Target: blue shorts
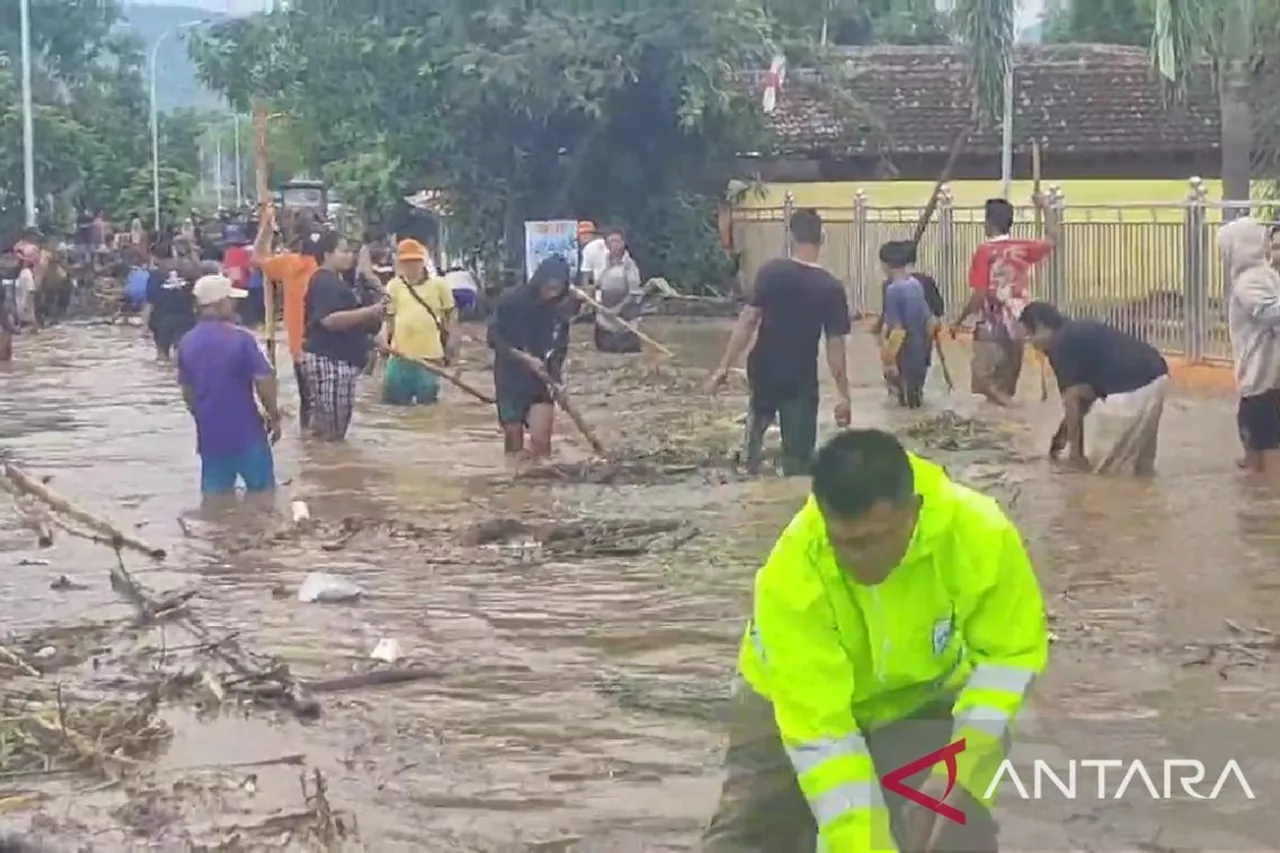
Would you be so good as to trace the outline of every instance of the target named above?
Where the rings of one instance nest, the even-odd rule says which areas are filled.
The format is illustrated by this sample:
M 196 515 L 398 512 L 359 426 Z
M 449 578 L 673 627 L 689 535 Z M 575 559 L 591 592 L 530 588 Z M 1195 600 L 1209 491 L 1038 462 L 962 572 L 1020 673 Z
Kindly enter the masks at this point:
M 206 495 L 227 494 L 234 493 L 238 480 L 243 481 L 246 492 L 262 492 L 271 490 L 275 487 L 274 464 L 272 448 L 267 439 L 263 438 L 249 449 L 237 454 L 201 455 L 201 492 Z

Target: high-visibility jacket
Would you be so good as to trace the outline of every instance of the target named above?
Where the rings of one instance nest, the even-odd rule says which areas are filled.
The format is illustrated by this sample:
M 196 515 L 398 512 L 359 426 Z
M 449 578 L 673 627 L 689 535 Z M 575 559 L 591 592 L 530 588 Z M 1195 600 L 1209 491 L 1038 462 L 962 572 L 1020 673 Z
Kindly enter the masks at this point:
M 1003 760 L 1008 730 L 1035 676 L 1043 670 L 1048 656 L 1048 633 L 1040 588 L 1017 530 L 993 500 L 949 480 L 942 467 L 912 456 L 916 493 L 923 497 L 915 532 L 903 559 L 879 586 L 863 586 L 840 568 L 825 535 L 824 521 L 812 497 L 789 524 L 755 579 L 753 616 L 744 635 L 738 665 L 751 688 L 772 702 L 781 736 L 818 826 L 826 853 L 860 853 L 895 850 L 880 786 L 863 734 L 954 695 L 954 739 L 965 738 L 967 747 L 957 755 L 957 783 L 988 808 L 994 798 L 985 796 Z M 945 764 L 934 769 L 945 776 Z

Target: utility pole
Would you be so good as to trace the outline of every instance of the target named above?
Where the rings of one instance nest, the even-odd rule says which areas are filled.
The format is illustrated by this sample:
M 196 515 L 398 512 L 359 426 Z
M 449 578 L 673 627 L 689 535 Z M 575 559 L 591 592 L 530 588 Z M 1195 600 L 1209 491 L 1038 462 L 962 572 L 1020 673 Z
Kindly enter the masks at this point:
M 34 137 L 33 118 L 31 41 L 30 20 L 30 0 L 19 0 L 20 33 L 23 158 L 25 211 L 26 225 L 32 228 L 37 226 L 37 210 L 34 177 Z

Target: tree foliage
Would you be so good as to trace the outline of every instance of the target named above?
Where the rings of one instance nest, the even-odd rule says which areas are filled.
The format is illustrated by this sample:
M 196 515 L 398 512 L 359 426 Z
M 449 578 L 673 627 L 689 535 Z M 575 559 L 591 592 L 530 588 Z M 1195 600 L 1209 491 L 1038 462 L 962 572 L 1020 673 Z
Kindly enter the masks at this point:
M 1155 8 L 1153 0 L 1071 0 L 1052 11 L 1046 22 L 1045 40 L 1054 43 L 1090 43 L 1145 46 L 1151 42 L 1154 25 Z
M 716 276 L 715 207 L 740 151 L 752 149 L 761 130 L 757 92 L 734 77 L 741 71 L 765 68 L 774 51 L 771 24 L 757 0 L 595 0 L 432 0 L 423 3 L 364 0 L 296 0 L 287 10 L 221 25 L 192 47 L 205 82 L 243 108 L 260 96 L 292 124 L 310 170 L 336 180 L 357 206 L 389 208 L 400 197 L 428 187 L 446 192 L 456 250 L 514 264 L 523 246 L 523 220 L 586 217 L 628 226 L 633 250 L 647 271 L 694 284 Z
M 36 188 L 43 227 L 65 227 L 75 208 L 103 208 L 123 217 L 132 207 L 136 174 L 150 164 L 149 111 L 139 43 L 120 32 L 120 5 L 114 0 L 32 0 L 33 84 Z M 16 6 L 0 17 L 0 137 L 11 141 L 0 153 L 0 234 L 12 234 L 24 216 L 21 94 L 17 75 L 20 53 L 19 24 Z M 178 180 L 173 189 L 192 187 L 190 150 L 186 149 L 183 158 L 164 163 Z M 168 123 L 161 130 L 168 137 L 180 127 Z M 151 209 L 148 192 L 143 214 Z

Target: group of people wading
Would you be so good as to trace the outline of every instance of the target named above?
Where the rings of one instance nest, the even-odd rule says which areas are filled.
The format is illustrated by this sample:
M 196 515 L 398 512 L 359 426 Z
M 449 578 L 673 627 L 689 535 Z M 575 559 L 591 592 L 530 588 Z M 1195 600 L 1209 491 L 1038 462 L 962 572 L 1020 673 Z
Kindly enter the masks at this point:
M 1050 457 L 1073 469 L 1144 474 L 1153 471 L 1160 417 L 1166 394 L 1168 367 L 1160 353 L 1140 339 L 1100 321 L 1067 319 L 1052 305 L 1030 299 L 1030 271 L 1054 250 L 1056 235 L 1030 239 L 1013 237 L 1014 207 L 1005 199 L 991 199 L 985 206 L 986 240 L 974 251 L 969 273 L 970 296 L 949 329 L 954 339 L 972 317 L 971 391 L 1001 407 L 1014 406 L 1027 343 L 1041 353 L 1058 381 L 1064 410 L 1061 424 L 1050 442 Z M 804 209 L 794 212 L 789 223 L 794 248 L 790 256 L 767 262 L 759 271 L 748 305 L 743 309 L 708 389 L 720 388 L 746 347 L 750 399 L 744 451 L 748 468 L 759 467 L 763 435 L 776 419 L 781 433 L 783 472 L 795 474 L 807 471 L 816 445 L 818 405 L 817 354 L 824 336 L 826 358 L 836 386 L 835 424 L 841 428 L 850 422 L 850 404 L 845 341 L 852 329 L 844 286 L 818 264 L 823 240 L 822 220 L 815 210 Z M 884 275 L 883 312 L 872 329 L 879 339 L 881 364 L 887 386 L 902 406 L 915 409 L 923 404 L 925 379 L 941 344 L 945 307 L 935 279 L 915 269 L 917 255 L 914 243 L 895 240 L 882 246 L 879 254 Z

